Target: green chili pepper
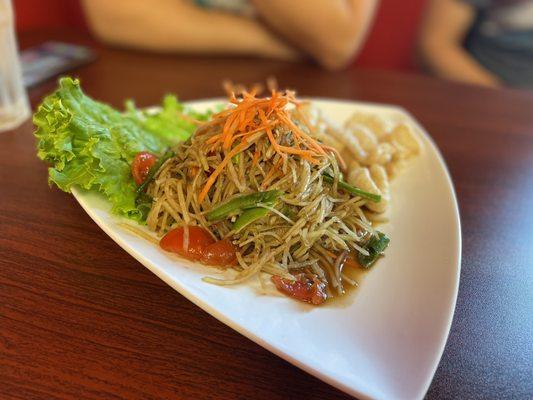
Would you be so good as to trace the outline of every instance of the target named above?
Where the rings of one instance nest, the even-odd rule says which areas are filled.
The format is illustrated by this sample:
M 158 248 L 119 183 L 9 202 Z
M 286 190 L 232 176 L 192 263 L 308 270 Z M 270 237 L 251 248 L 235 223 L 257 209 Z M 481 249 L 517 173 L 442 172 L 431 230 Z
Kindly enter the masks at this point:
M 365 247 L 368 250 L 369 254 L 368 256 L 361 253 L 358 254 L 358 260 L 360 265 L 364 268 L 370 268 L 383 253 L 389 244 L 390 240 L 384 233 L 378 231 L 378 236 L 372 236 Z
M 250 208 L 245 210 L 236 220 L 233 225 L 232 230 L 236 232 L 240 230 L 249 224 L 257 220 L 266 216 L 271 211 L 266 208 L 257 207 L 255 208 Z
M 157 172 L 163 164 L 167 160 L 175 155 L 175 153 L 171 151 L 167 151 L 163 156 L 158 159 L 150 169 L 145 179 L 141 185 L 136 189 L 137 196 L 144 191 L 153 180 Z
M 368 199 L 376 203 L 381 201 L 381 196 L 376 194 L 370 193 L 358 188 L 351 185 L 339 179 L 338 184 L 338 188 L 339 188 L 353 195 Z M 334 182 L 334 178 L 330 175 L 326 173 L 323 173 L 323 180 L 331 184 Z
M 218 220 L 240 211 L 255 207 L 260 203 L 269 204 L 273 204 L 277 198 L 283 194 L 283 192 L 278 190 L 270 190 L 272 191 L 258 192 L 247 195 L 239 196 L 210 211 L 207 215 L 207 219 L 210 221 Z

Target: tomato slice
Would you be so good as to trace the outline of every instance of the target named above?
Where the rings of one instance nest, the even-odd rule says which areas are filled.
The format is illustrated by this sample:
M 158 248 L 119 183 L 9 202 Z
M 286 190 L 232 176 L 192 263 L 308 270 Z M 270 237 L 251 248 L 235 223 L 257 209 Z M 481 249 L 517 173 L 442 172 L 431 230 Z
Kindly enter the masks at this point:
M 303 274 L 296 276 L 297 280 L 293 281 L 274 275 L 271 278 L 277 289 L 281 292 L 300 301 L 310 303 L 314 305 L 322 304 L 327 298 L 326 289 L 326 285 L 318 279 L 315 275 L 311 278 Z
M 229 239 L 225 239 L 223 240 L 217 241 L 209 245 L 205 248 L 202 256 L 201 261 L 206 264 L 216 266 L 228 266 L 237 264 L 236 249 Z
M 137 154 L 134 159 L 131 166 L 131 171 L 135 181 L 137 185 L 141 185 L 144 181 L 149 173 L 150 169 L 155 163 L 157 161 L 157 157 L 149 152 L 144 151 Z
M 203 228 L 196 226 L 184 227 L 176 228 L 168 232 L 160 241 L 160 245 L 164 250 L 178 254 L 183 257 L 193 261 L 200 261 L 204 253 L 204 249 L 215 242 L 211 235 Z M 188 243 L 185 242 L 185 231 L 188 230 Z

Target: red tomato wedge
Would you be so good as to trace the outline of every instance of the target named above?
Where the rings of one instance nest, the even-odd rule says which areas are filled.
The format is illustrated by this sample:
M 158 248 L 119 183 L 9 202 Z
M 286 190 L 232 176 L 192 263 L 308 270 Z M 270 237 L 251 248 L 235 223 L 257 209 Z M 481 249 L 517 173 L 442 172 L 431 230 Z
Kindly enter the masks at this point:
M 201 261 L 206 264 L 216 266 L 228 266 L 237 264 L 236 252 L 236 248 L 228 239 L 224 239 L 211 244 L 205 248 L 202 256 Z
M 184 227 L 176 228 L 168 232 L 160 241 L 160 245 L 164 250 L 175 253 L 191 261 L 199 261 L 205 264 L 215 266 L 225 266 L 236 265 L 237 262 L 235 246 L 227 239 L 215 241 L 207 230 L 197 226 Z M 188 232 L 188 241 L 187 238 L 187 230 Z
M 134 159 L 131 166 L 131 171 L 135 181 L 136 185 L 141 185 L 144 181 L 149 173 L 150 169 L 155 163 L 157 161 L 157 157 L 149 152 L 144 151 L 137 154 Z
M 327 298 L 326 289 L 326 285 L 315 276 L 311 278 L 308 277 L 301 273 L 294 282 L 288 279 L 281 278 L 280 276 L 274 275 L 271 278 L 277 289 L 281 292 L 300 301 L 310 303 L 314 305 L 322 304 Z
M 196 226 L 184 227 L 176 228 L 168 232 L 160 241 L 160 245 L 164 250 L 178 254 L 183 257 L 193 261 L 200 261 L 204 253 L 204 249 L 215 242 L 211 235 L 203 228 Z M 188 230 L 188 243 L 187 243 L 185 231 Z

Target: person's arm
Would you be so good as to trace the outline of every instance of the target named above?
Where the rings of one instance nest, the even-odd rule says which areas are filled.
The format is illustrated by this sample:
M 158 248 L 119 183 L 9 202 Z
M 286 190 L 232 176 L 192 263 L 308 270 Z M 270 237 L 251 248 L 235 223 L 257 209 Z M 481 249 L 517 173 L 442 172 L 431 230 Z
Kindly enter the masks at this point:
M 107 43 L 124 46 L 167 52 L 177 51 L 195 53 L 218 53 L 245 54 L 284 59 L 298 58 L 298 52 L 286 44 L 255 20 L 224 13 L 207 11 L 181 0 L 82 0 L 91 30 L 98 38 Z
M 428 5 L 420 33 L 419 49 L 426 64 L 436 75 L 447 79 L 495 87 L 500 85 L 499 78 L 485 68 L 464 49 L 463 42 L 475 18 L 475 9 L 470 5 L 459 0 L 431 0 Z
M 338 69 L 344 67 L 355 55 L 363 44 L 374 16 L 379 0 L 251 0 L 263 20 L 275 31 L 315 59 L 323 66 L 330 69 Z

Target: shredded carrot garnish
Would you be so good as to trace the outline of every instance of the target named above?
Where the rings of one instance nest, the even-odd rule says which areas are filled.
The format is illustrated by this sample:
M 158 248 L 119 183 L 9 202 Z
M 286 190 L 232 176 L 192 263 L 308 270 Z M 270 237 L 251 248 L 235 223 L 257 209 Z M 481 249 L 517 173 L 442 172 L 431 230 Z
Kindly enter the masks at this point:
M 214 115 L 210 121 L 199 128 L 203 134 L 206 128 L 220 126 L 221 132 L 210 137 L 206 142 L 212 150 L 218 148 L 226 154 L 224 159 L 210 175 L 197 200 L 202 202 L 220 174 L 231 159 L 233 157 L 253 144 L 250 139 L 255 141 L 262 131 L 267 137 L 275 152 L 279 154 L 282 161 L 289 155 L 295 155 L 315 164 L 329 152 L 334 152 L 340 163 L 345 164 L 335 150 L 323 145 L 310 136 L 305 130 L 311 131 L 307 121 L 302 121 L 305 125 L 304 129 L 297 126 L 291 119 L 290 112 L 285 108 L 290 104 L 298 105 L 294 92 L 287 91 L 283 92 L 272 90 L 270 97 L 262 98 L 255 97 L 260 88 L 255 88 L 251 91 L 239 90 L 236 96 L 235 91 L 229 92 L 229 100 L 233 105 L 229 108 Z M 292 134 L 292 140 L 290 144 L 286 143 L 287 139 L 280 138 L 278 132 L 272 129 L 276 126 L 285 126 Z M 252 159 L 253 166 L 258 163 L 261 153 L 257 148 Z M 268 174 L 274 174 L 280 167 L 271 169 Z M 225 89 L 231 89 L 231 83 Z M 265 181 L 269 180 L 265 176 Z
M 325 154 L 324 150 L 315 140 L 310 137 L 303 131 L 294 124 L 286 114 L 286 113 L 283 114 L 278 112 L 278 117 L 284 122 L 291 128 L 293 133 L 298 135 L 304 138 L 310 146 L 314 148 L 319 154 Z
M 347 168 L 346 162 L 344 160 L 338 150 L 331 146 L 325 145 L 323 144 L 321 145 L 324 150 L 331 152 L 335 155 L 340 165 L 343 170 Z
M 261 186 L 264 190 L 267 186 L 273 179 L 278 173 L 282 164 L 283 164 L 283 158 L 279 158 L 281 159 L 270 169 L 268 173 L 265 177 Z
M 202 203 L 209 190 L 214 183 L 216 179 L 231 159 L 237 154 L 249 147 L 251 145 L 244 142 L 242 142 L 230 151 L 223 160 L 212 173 L 207 180 L 206 184 L 199 195 L 198 202 Z
M 252 166 L 255 166 L 258 162 L 259 158 L 261 154 L 262 153 L 258 150 L 255 150 L 252 160 Z
M 276 167 L 272 167 L 274 168 L 271 168 L 265 177 L 261 186 L 263 187 L 261 188 L 265 188 L 266 186 L 270 181 L 273 176 L 278 172 L 278 168 Z
M 264 125 L 261 126 L 264 127 L 264 128 L 271 143 L 275 150 L 279 153 L 281 153 L 280 148 L 279 150 L 279 145 L 275 139 L 269 125 L 263 110 L 259 109 L 259 115 Z
M 206 144 L 211 144 L 216 142 L 220 139 L 221 135 L 222 134 L 216 134 L 214 135 L 205 141 Z
M 182 113 L 178 113 L 178 116 L 182 119 L 191 123 L 199 126 L 204 124 L 205 122 L 194 118 Z

